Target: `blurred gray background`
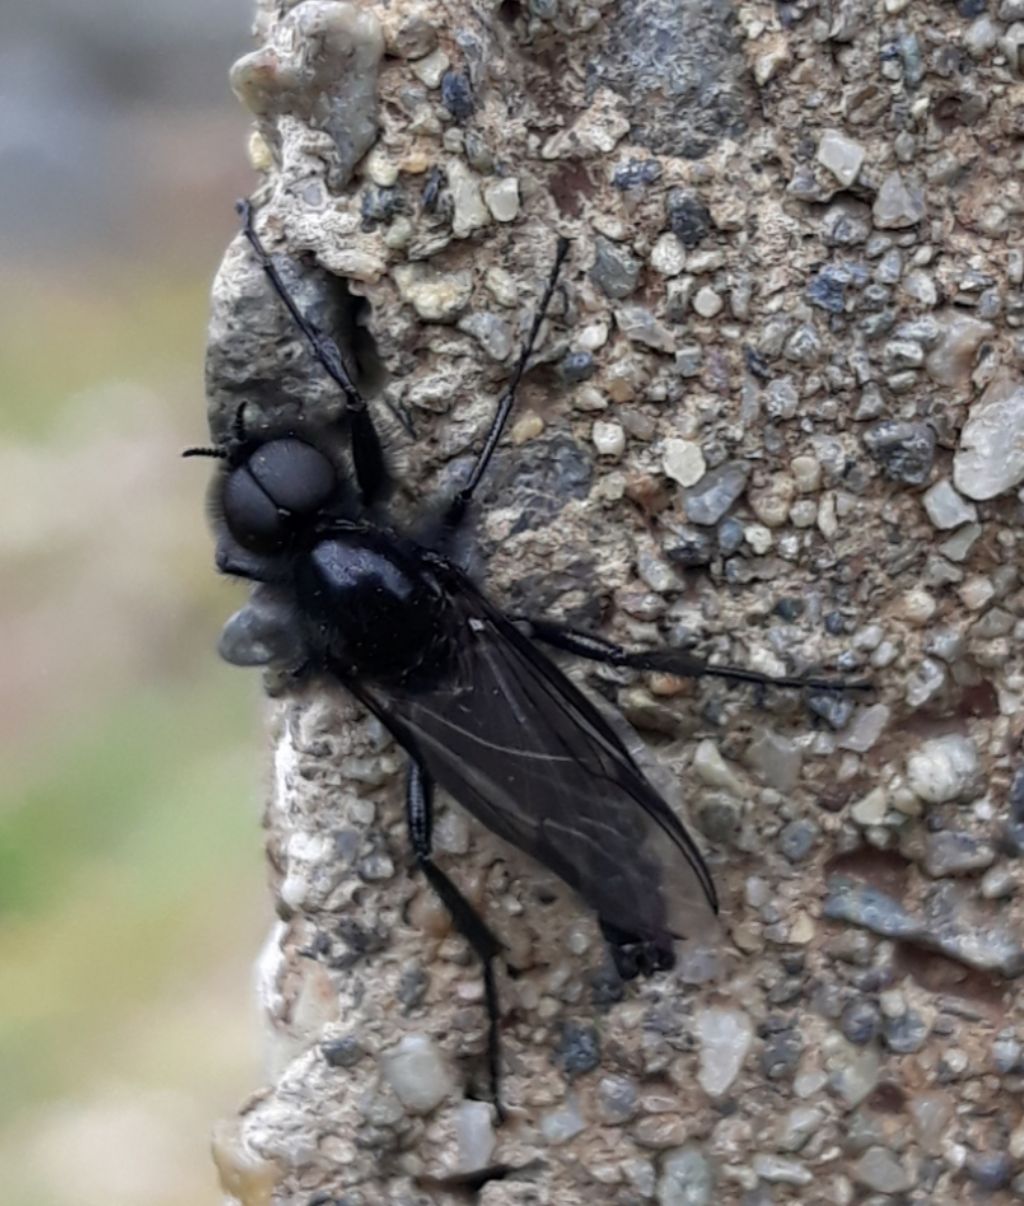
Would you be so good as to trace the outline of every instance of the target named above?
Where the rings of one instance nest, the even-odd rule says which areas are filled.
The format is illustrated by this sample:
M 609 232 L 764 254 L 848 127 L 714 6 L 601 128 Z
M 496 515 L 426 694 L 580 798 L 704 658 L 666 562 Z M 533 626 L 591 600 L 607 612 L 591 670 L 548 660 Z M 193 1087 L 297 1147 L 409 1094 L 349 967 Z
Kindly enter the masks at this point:
M 219 664 L 212 650 L 220 624 L 240 595 L 213 575 L 202 504 L 208 467 L 178 459 L 184 445 L 205 440 L 202 362 L 209 282 L 236 221 L 231 202 L 253 184 L 244 151 L 249 122 L 226 85 L 230 63 L 249 48 L 249 1 L 35 0 L 5 12 L 0 69 L 0 375 L 4 396 L 0 452 L 0 757 L 0 1131 L 5 1202 L 15 1206 L 189 1206 L 220 1201 L 208 1152 L 209 1127 L 260 1083 L 259 1033 L 250 999 L 250 967 L 266 927 L 259 813 L 265 767 L 257 681 Z

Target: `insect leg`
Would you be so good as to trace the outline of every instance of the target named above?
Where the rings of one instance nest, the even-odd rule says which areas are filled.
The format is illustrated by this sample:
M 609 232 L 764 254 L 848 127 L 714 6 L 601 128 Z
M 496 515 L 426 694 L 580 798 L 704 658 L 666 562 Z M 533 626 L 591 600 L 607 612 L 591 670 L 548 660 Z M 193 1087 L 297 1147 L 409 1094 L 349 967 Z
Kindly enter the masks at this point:
M 454 497 L 445 516 L 446 526 L 454 528 L 461 522 L 474 493 L 488 467 L 514 406 L 517 388 L 524 374 L 557 283 L 561 267 L 569 249 L 569 240 L 559 237 L 554 262 L 542 297 L 508 385 L 500 400 L 483 445 L 466 484 Z
M 660 946 L 655 942 L 638 938 L 603 918 L 599 918 L 599 924 L 603 935 L 608 944 L 619 976 L 624 980 L 631 980 L 639 975 L 650 976 L 659 971 L 671 969 L 675 961 L 671 947 Z
M 318 329 L 299 307 L 254 228 L 252 205 L 246 198 L 238 202 L 236 207 L 243 222 L 242 230 L 269 282 L 285 306 L 295 324 L 307 340 L 317 359 L 345 396 L 351 427 L 352 457 L 357 481 L 364 505 L 377 499 L 389 481 L 380 442 L 365 400 L 359 392 L 348 371 L 335 341 Z
M 775 677 L 740 667 L 714 665 L 682 649 L 629 650 L 597 636 L 544 620 L 529 618 L 527 622 L 531 636 L 538 641 L 588 659 L 610 665 L 668 673 L 684 677 L 718 676 L 734 683 L 748 683 L 761 686 L 822 690 L 869 690 L 873 684 L 862 680 L 851 681 L 813 676 L 791 676 Z
M 481 961 L 488 1019 L 488 1041 L 487 1046 L 488 1068 L 495 1108 L 500 1121 L 505 1118 L 499 1095 L 499 1004 L 492 960 L 501 952 L 501 944 L 456 886 L 433 862 L 431 852 L 433 782 L 423 767 L 411 759 L 407 779 L 407 820 L 410 838 L 417 861 L 432 888 L 445 905 L 458 931 L 468 942 Z

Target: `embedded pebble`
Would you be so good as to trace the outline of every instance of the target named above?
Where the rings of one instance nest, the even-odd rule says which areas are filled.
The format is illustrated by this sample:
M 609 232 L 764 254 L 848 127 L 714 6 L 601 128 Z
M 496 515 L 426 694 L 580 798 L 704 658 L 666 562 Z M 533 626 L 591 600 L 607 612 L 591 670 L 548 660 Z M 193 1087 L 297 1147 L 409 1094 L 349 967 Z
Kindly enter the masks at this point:
M 938 298 L 938 289 L 934 278 L 931 274 L 921 271 L 912 271 L 905 276 L 902 283 L 902 288 L 908 297 L 924 306 L 931 308 L 937 304 Z
M 838 739 L 839 748 L 859 753 L 867 752 L 875 745 L 889 724 L 891 709 L 886 705 L 880 703 L 858 708 L 848 726 Z
M 1019 484 L 1024 478 L 1024 381 L 1001 375 L 992 380 L 979 399 L 971 405 L 953 461 L 953 479 L 958 490 L 972 499 L 981 501 L 993 498 Z
M 600 1061 L 600 1045 L 597 1030 L 591 1025 L 568 1020 L 560 1026 L 554 1056 L 555 1062 L 569 1078 L 574 1078 L 594 1069 Z
M 909 786 L 919 798 L 933 805 L 957 800 L 974 787 L 979 771 L 978 753 L 973 741 L 963 735 L 951 734 L 927 741 L 907 758 L 907 778 Z
M 314 120 L 333 159 L 328 172 L 331 187 L 340 191 L 350 178 L 355 165 L 372 146 L 378 133 L 378 70 L 386 45 L 380 21 L 373 12 L 351 3 L 306 3 L 281 13 L 279 37 L 237 60 L 231 70 L 231 87 L 247 107 L 260 118 Z
M 749 1016 L 744 1011 L 722 1008 L 710 1008 L 697 1013 L 694 1028 L 699 1045 L 699 1060 L 698 1081 L 706 1093 L 716 1098 L 726 1094 L 738 1075 L 753 1042 L 754 1028 Z
M 672 188 L 666 197 L 666 214 L 671 231 L 678 237 L 685 247 L 690 248 L 696 247 L 708 234 L 712 226 L 711 215 L 705 203 L 695 194 L 681 188 Z
M 957 592 L 968 611 L 979 611 L 983 609 L 991 602 L 995 595 L 995 586 L 991 579 L 980 575 L 973 575 L 965 580 Z
M 915 225 L 924 217 L 925 209 L 922 189 L 907 184 L 899 172 L 891 172 L 883 180 L 875 199 L 872 212 L 875 227 L 879 229 L 898 229 Z
M 986 899 L 1002 899 L 1007 898 L 1015 894 L 1017 889 L 1017 879 L 1012 870 L 1006 864 L 999 866 L 991 867 L 982 878 L 979 888 L 981 895 Z
M 968 1176 L 985 1191 L 998 1191 L 1009 1185 L 1014 1169 L 1014 1162 L 1008 1153 L 999 1151 L 973 1152 L 968 1154 L 965 1165 Z
M 738 798 L 742 798 L 745 793 L 743 783 L 722 757 L 716 745 L 709 739 L 704 739 L 698 743 L 694 751 L 692 766 L 695 773 L 708 786 L 721 789 Z
M 686 490 L 685 497 L 686 517 L 691 522 L 702 526 L 715 525 L 741 497 L 746 486 L 748 467 L 744 462 L 727 462 L 704 474 L 697 483 Z
M 672 525 L 666 532 L 664 546 L 666 554 L 671 561 L 686 567 L 708 565 L 714 554 L 714 545 L 711 535 L 707 530 L 688 525 Z
M 710 319 L 718 315 L 722 310 L 724 303 L 719 293 L 710 286 L 704 286 L 695 294 L 692 305 L 695 311 L 699 316 Z
M 829 1062 L 831 1066 L 829 1081 L 831 1089 L 848 1108 L 854 1108 L 870 1096 L 879 1083 L 881 1071 L 880 1058 L 875 1044 L 859 1048 L 843 1043 L 838 1057 Z
M 611 1075 L 602 1078 L 598 1084 L 597 1097 L 599 1113 L 603 1121 L 608 1125 L 621 1125 L 634 1117 L 638 1108 L 638 1093 L 636 1083 L 630 1078 L 618 1075 Z
M 681 439 L 669 439 L 665 441 L 662 463 L 665 473 L 683 487 L 693 486 L 705 475 L 706 463 L 700 446 L 692 441 Z
M 492 1120 L 492 1106 L 486 1102 L 466 1099 L 460 1102 L 455 1114 L 455 1130 L 458 1149 L 458 1167 L 464 1171 L 472 1171 L 486 1167 L 490 1163 L 496 1141 Z
M 748 493 L 748 500 L 753 511 L 762 524 L 769 528 L 779 527 L 787 520 L 796 490 L 796 484 L 791 476 L 784 474 L 775 474 L 766 485 L 751 488 Z
M 808 1185 L 813 1181 L 814 1177 L 811 1171 L 800 1162 L 771 1154 L 759 1153 L 752 1158 L 751 1166 L 756 1175 L 766 1182 L 802 1186 Z
M 921 485 L 928 479 L 934 458 L 936 441 L 934 431 L 924 423 L 884 420 L 865 432 L 864 440 L 870 452 L 882 466 L 887 476 L 896 481 L 911 485 Z
M 324 1042 L 320 1048 L 327 1063 L 332 1067 L 351 1068 L 365 1056 L 366 1051 L 359 1039 L 354 1035 L 347 1035 L 340 1038 Z
M 883 823 L 887 814 L 889 801 L 888 796 L 884 788 L 878 787 L 873 789 L 853 805 L 850 810 L 851 817 L 857 824 L 867 827 L 878 825 Z
M 926 835 L 924 866 L 928 874 L 936 878 L 952 875 L 972 874 L 987 869 L 995 860 L 995 851 L 991 846 L 965 833 L 954 831 L 940 831 Z
M 412 305 L 419 317 L 428 322 L 453 323 L 467 306 L 473 292 L 473 274 L 467 269 L 448 272 L 443 272 L 422 262 L 397 264 L 392 271 L 401 298 Z
M 407 1110 L 414 1114 L 427 1114 L 437 1107 L 453 1089 L 452 1080 L 441 1053 L 429 1037 L 423 1034 L 414 1033 L 405 1035 L 395 1048 L 385 1052 L 379 1057 L 383 1076 Z
M 841 131 L 834 129 L 826 129 L 819 140 L 816 155 L 817 160 L 833 174 L 843 188 L 849 187 L 857 177 L 865 158 L 865 148 L 858 143 L 846 137 Z
M 653 269 L 661 275 L 668 277 L 678 276 L 686 266 L 686 251 L 676 236 L 670 232 L 664 232 L 656 241 L 650 253 L 650 262 Z
M 911 1054 L 920 1050 L 925 1044 L 929 1031 L 928 1025 L 918 1012 L 911 1010 L 897 1018 L 887 1018 L 882 1024 L 882 1038 L 888 1048 L 897 1054 Z
M 540 1119 L 540 1130 L 546 1142 L 554 1147 L 568 1142 L 583 1131 L 586 1125 L 582 1116 L 575 1096 L 570 1095 L 561 1107 L 543 1112 Z
M 687 1145 L 665 1153 L 661 1161 L 661 1175 L 658 1181 L 655 1199 L 659 1206 L 712 1206 L 715 1201 L 715 1168 L 696 1145 Z
M 595 241 L 595 260 L 589 274 L 594 283 L 611 299 L 623 299 L 634 291 L 638 282 L 641 264 L 629 251 L 602 236 L 598 236 Z
M 895 1154 L 885 1147 L 874 1146 L 867 1149 L 853 1166 L 853 1176 L 857 1183 L 874 1192 L 890 1195 L 907 1192 L 914 1187 L 915 1180 L 899 1161 Z
M 802 759 L 800 749 L 789 739 L 765 727 L 748 747 L 747 759 L 752 769 L 770 786 L 781 792 L 791 792 L 799 780 Z
M 513 333 L 508 323 L 493 311 L 480 310 L 464 315 L 457 323 L 458 329 L 474 337 L 489 356 L 496 361 L 501 362 L 507 359 L 514 347 Z
M 643 306 L 630 305 L 617 308 L 615 312 L 616 325 L 627 339 L 665 353 L 674 353 L 676 345 L 674 333 L 654 316 L 652 312 Z
M 977 508 L 962 497 L 947 478 L 941 478 L 922 494 L 922 502 L 933 525 L 941 530 L 952 529 L 977 519 Z
M 815 1106 L 796 1106 L 783 1116 L 776 1128 L 775 1141 L 777 1148 L 784 1152 L 795 1152 L 800 1150 L 821 1127 L 826 1119 L 825 1111 Z
M 988 922 L 975 928 L 964 916 L 955 915 L 917 919 L 891 897 L 879 889 L 854 883 L 839 877 L 833 877 L 822 911 L 827 918 L 852 922 L 884 937 L 910 942 L 925 948 L 937 950 L 949 958 L 981 971 L 997 971 L 1012 978 L 1024 972 L 1024 943 L 1019 935 L 1004 927 Z
M 790 862 L 802 862 L 809 854 L 820 832 L 817 826 L 808 820 L 794 820 L 786 824 L 779 834 L 778 843 L 782 852 Z
M 972 315 L 955 310 L 939 316 L 939 339 L 928 353 L 925 363 L 925 370 L 929 377 L 937 383 L 947 385 L 956 385 L 970 374 L 977 350 L 985 340 L 993 335 L 995 329 L 991 323 L 983 321 Z
M 861 1047 L 872 1041 L 877 1035 L 880 1021 L 878 1008 L 872 1002 L 863 998 L 859 998 L 847 1004 L 840 1017 L 840 1027 L 844 1036 L 852 1043 Z
M 595 359 L 590 351 L 575 351 L 567 354 L 562 360 L 559 367 L 562 378 L 567 384 L 576 384 L 587 380 L 595 373 L 597 366 Z
M 824 905 L 824 915 L 828 918 L 853 922 L 885 937 L 904 939 L 916 937 L 920 931 L 920 925 L 900 904 L 881 890 L 865 885 L 859 885 L 837 878 L 829 883 L 829 892 Z
M 621 457 L 626 447 L 625 431 L 620 424 L 613 422 L 598 421 L 594 423 L 592 430 L 592 439 L 596 449 L 600 455 L 617 459 Z
M 478 178 L 460 159 L 454 159 L 447 164 L 447 175 L 453 204 L 452 231 L 456 238 L 465 238 L 474 231 L 490 224 L 490 213 L 484 202 Z
M 444 72 L 441 81 L 442 103 L 454 119 L 462 123 L 471 116 L 475 107 L 469 76 L 466 72 L 450 69 Z
M 414 63 L 412 69 L 414 73 L 427 88 L 434 89 L 440 88 L 443 76 L 450 66 L 450 60 L 447 54 L 441 49 L 436 49 L 423 56 L 419 57 Z
M 494 219 L 500 222 L 512 222 L 518 214 L 520 206 L 519 185 L 518 179 L 514 177 L 504 177 L 488 181 L 483 188 L 483 199 Z

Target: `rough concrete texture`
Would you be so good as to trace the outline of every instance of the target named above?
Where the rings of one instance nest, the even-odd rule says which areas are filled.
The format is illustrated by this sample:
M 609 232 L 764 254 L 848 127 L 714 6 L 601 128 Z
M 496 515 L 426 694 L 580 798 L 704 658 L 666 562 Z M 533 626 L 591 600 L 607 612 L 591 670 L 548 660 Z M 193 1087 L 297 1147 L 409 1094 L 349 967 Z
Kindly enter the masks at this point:
M 1019 570 L 1024 394 L 1024 7 L 1016 0 L 716 3 L 424 0 L 362 5 L 310 0 L 259 8 L 260 49 L 235 68 L 234 86 L 255 112 L 258 225 L 272 248 L 298 260 L 303 300 L 344 336 L 387 429 L 407 506 L 454 479 L 484 429 L 561 232 L 574 240 L 564 287 L 493 480 L 479 529 L 493 597 L 594 626 L 623 643 L 692 642 L 710 656 L 777 674 L 825 665 L 877 683 L 874 698 L 798 698 L 652 676 L 581 672 L 630 719 L 678 784 L 725 901 L 722 941 L 681 952 L 676 971 L 623 987 L 611 973 L 591 915 L 563 888 L 446 803 L 437 821 L 440 857 L 508 946 L 501 982 L 508 1123 L 497 1128 L 486 1105 L 480 976 L 410 864 L 401 811 L 401 752 L 337 690 L 279 696 L 267 841 L 280 920 L 260 961 L 259 990 L 270 1038 L 267 1083 L 215 1142 L 224 1188 L 246 1205 L 396 1206 L 467 1201 L 431 1179 L 496 1163 L 527 1167 L 478 1191 L 481 1205 L 1009 1202 L 1024 1197 L 1024 1021 L 1021 1017 L 1024 675 L 1024 597 Z M 237 240 L 217 280 L 209 366 L 212 427 L 222 433 L 242 396 L 260 413 L 323 415 L 338 403 Z M 410 414 L 416 438 L 404 434 L 383 404 Z

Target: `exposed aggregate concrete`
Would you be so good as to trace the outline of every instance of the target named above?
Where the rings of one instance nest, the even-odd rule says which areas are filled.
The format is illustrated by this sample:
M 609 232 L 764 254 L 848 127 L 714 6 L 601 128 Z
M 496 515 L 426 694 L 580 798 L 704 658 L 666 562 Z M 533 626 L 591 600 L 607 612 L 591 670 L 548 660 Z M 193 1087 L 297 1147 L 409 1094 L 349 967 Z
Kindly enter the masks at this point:
M 522 1170 L 478 1190 L 480 1205 L 1012 1202 L 1024 1198 L 1024 1030 L 1018 978 L 1024 971 L 1020 862 L 1024 849 L 1024 595 L 1019 572 L 1024 461 L 1024 7 L 1016 0 L 853 0 L 726 4 L 719 0 L 337 2 L 263 3 L 256 18 L 260 48 L 235 66 L 232 84 L 253 113 L 259 227 L 273 249 L 294 258 L 301 302 L 354 353 L 392 449 L 406 507 L 459 478 L 500 391 L 561 233 L 573 241 L 561 292 L 478 522 L 489 591 L 513 610 L 544 612 L 633 644 L 675 643 L 774 675 L 828 666 L 877 686 L 871 698 L 751 692 L 714 683 L 578 668 L 640 731 L 703 846 L 725 903 L 720 939 L 681 947 L 674 972 L 622 986 L 610 967 L 592 917 L 563 886 L 446 804 L 436 822 L 439 855 L 509 948 L 501 982 L 507 1123 L 497 1128 L 487 1106 L 479 970 L 410 863 L 401 809 L 401 751 L 338 690 L 278 695 L 267 841 L 280 920 L 259 962 L 259 992 L 269 1031 L 268 1084 L 214 1140 L 224 1189 L 247 1206 L 400 1206 L 467 1201 L 436 1179 L 500 1162 Z M 208 368 L 212 430 L 224 433 L 242 397 L 263 417 L 336 414 L 338 401 L 237 239 L 216 282 Z M 229 629 L 230 660 L 260 662 L 272 634 L 261 612 Z

